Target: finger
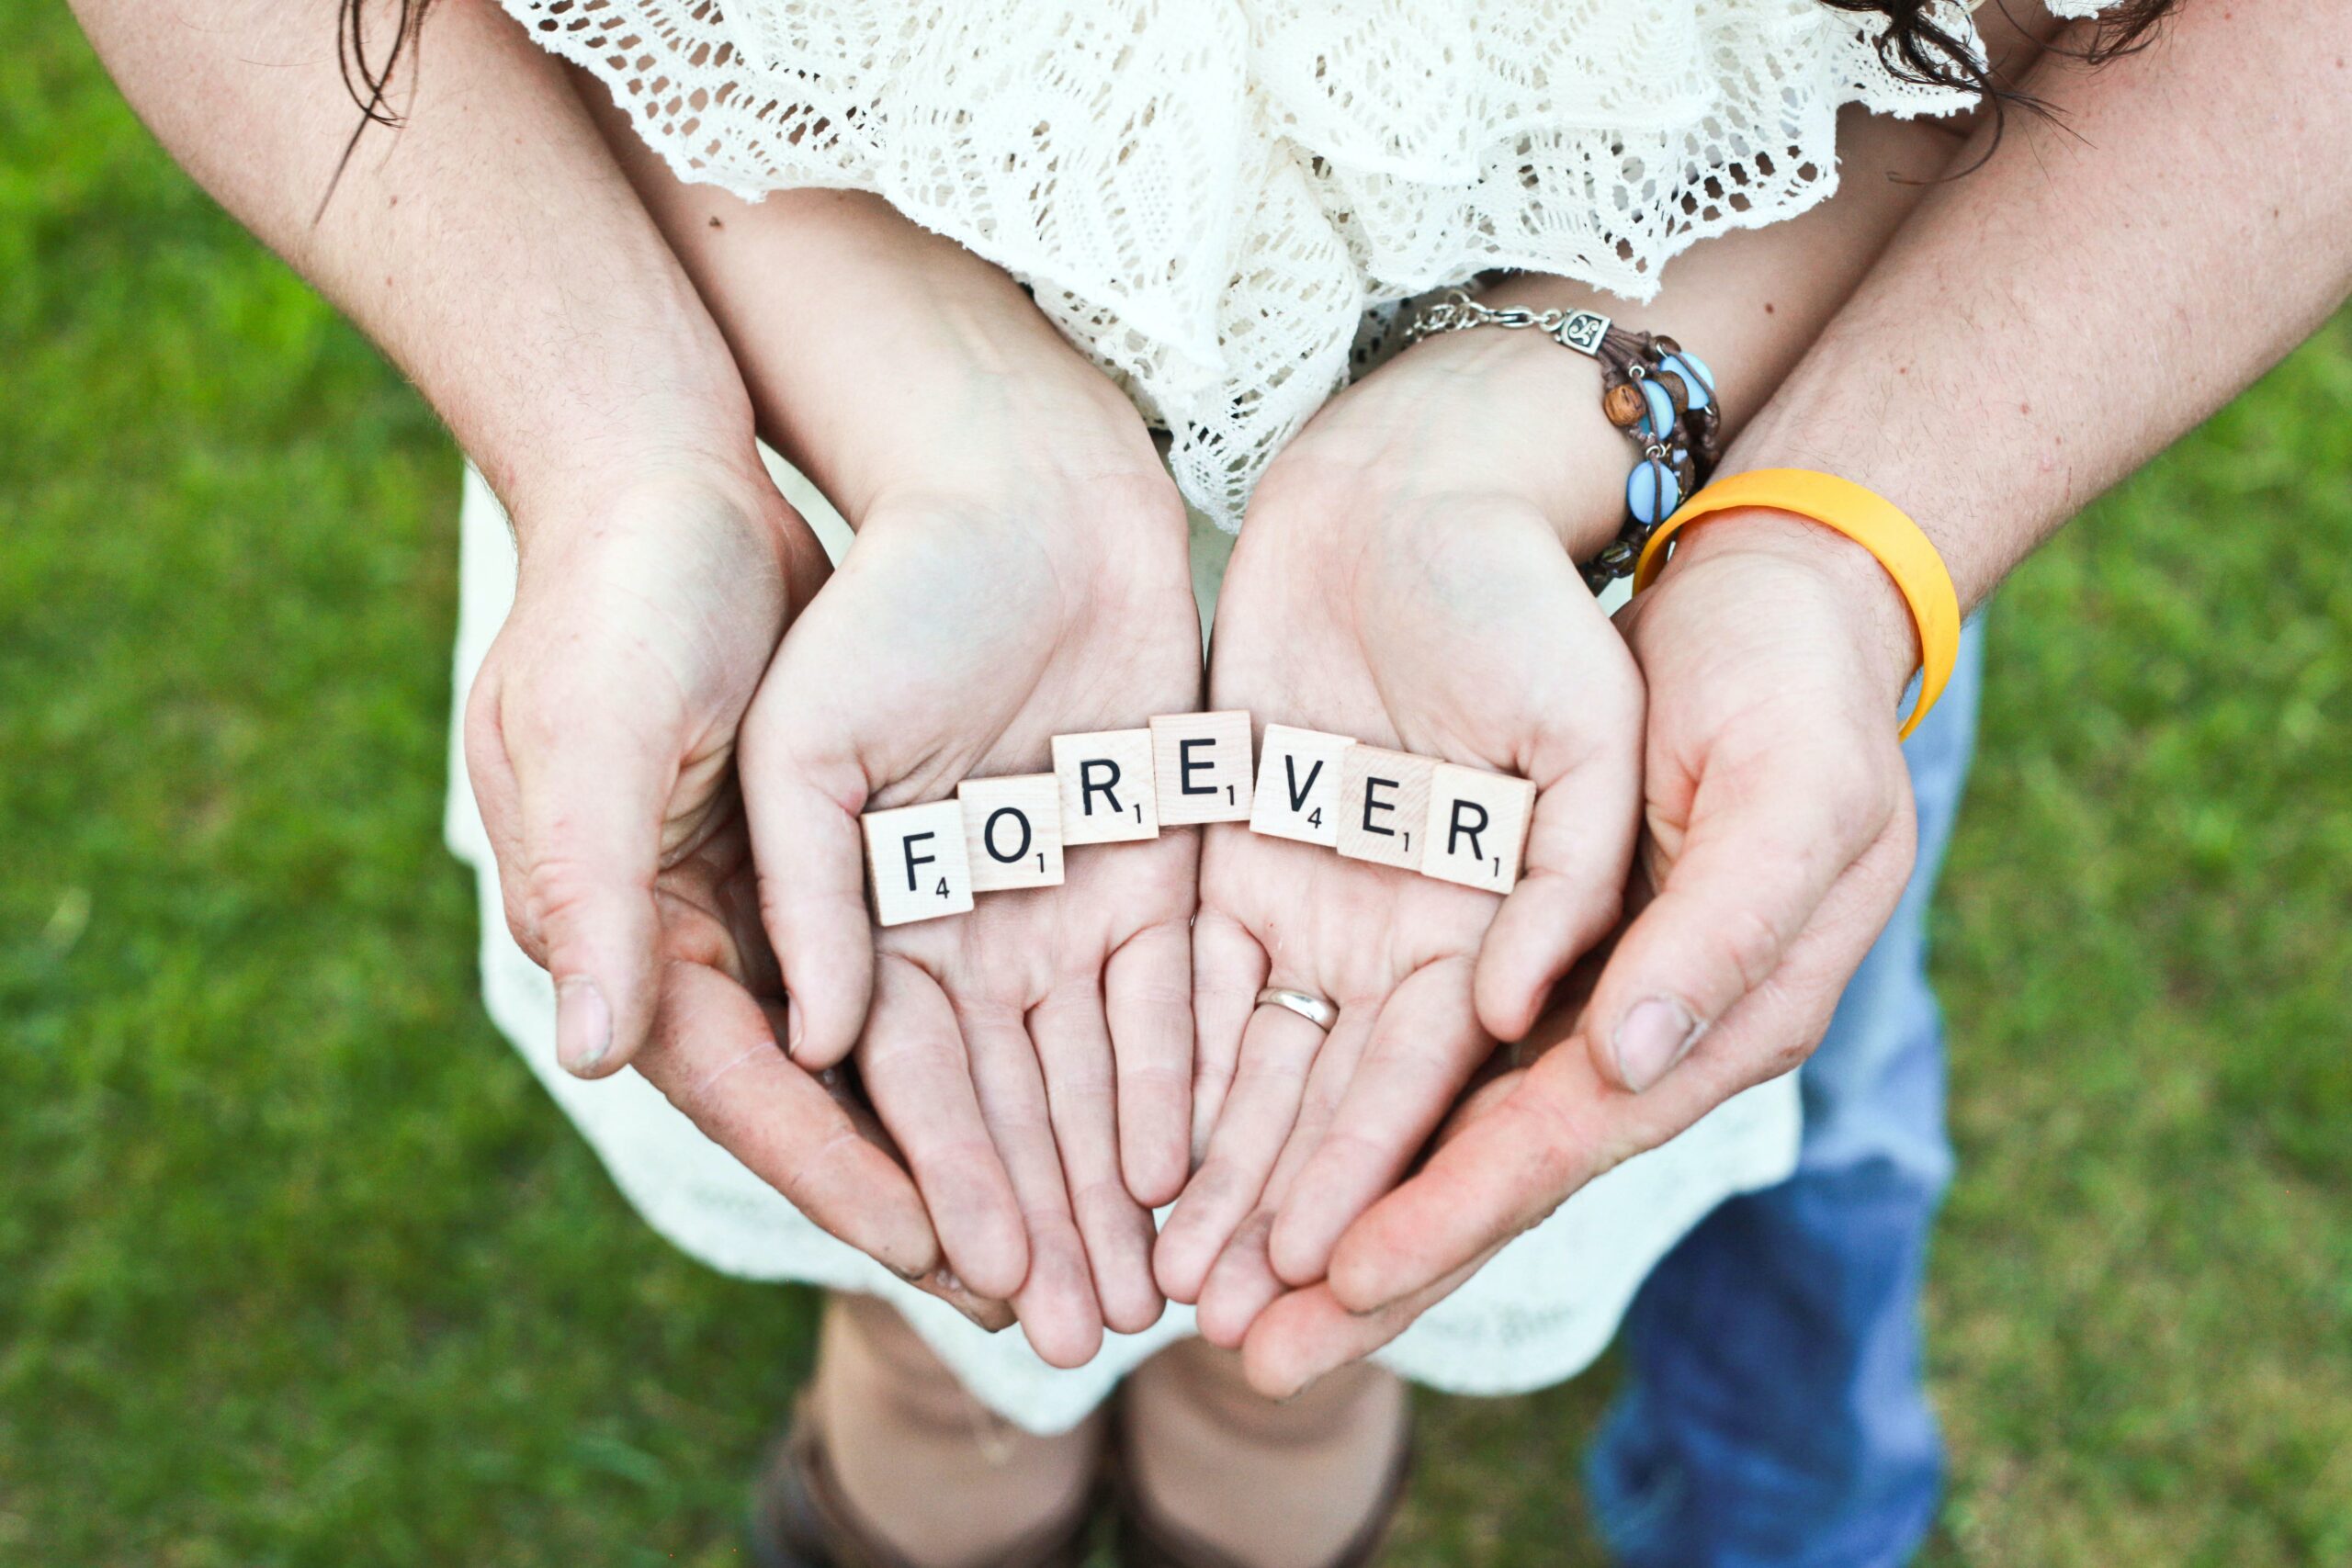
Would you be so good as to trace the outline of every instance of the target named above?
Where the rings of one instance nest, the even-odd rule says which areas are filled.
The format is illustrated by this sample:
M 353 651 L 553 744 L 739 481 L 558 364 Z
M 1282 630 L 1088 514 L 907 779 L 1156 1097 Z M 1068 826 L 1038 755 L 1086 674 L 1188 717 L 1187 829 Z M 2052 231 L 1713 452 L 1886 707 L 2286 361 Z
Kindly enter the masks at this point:
M 1425 1289 L 1374 1313 L 1357 1314 L 1340 1305 L 1328 1285 L 1320 1283 L 1292 1292 L 1272 1303 L 1258 1314 L 1242 1344 L 1243 1372 L 1250 1387 L 1266 1398 L 1288 1400 L 1330 1371 L 1372 1354 L 1399 1336 L 1427 1310 L 1454 1292 L 1500 1249 L 1498 1245 Z
M 1272 1207 L 1261 1207 L 1247 1219 L 1220 1253 L 1203 1285 L 1196 1309 L 1196 1324 L 1203 1337 L 1221 1348 L 1238 1349 L 1258 1315 L 1287 1289 L 1274 1272 L 1268 1256 L 1268 1243 L 1276 1213 Z
M 867 782 L 856 769 L 844 763 L 813 764 L 795 752 L 790 731 L 798 722 L 763 687 L 741 729 L 739 765 L 754 852 L 763 920 L 783 972 L 794 1021 L 787 1047 L 795 1060 L 815 1068 L 842 1060 L 857 1041 L 876 980 L 874 941 L 865 897 L 865 853 L 858 816 L 866 802 Z
M 1465 957 L 1435 962 L 1409 975 L 1382 1007 L 1364 1054 L 1324 1135 L 1285 1195 L 1269 1244 L 1271 1267 L 1283 1281 L 1301 1286 L 1323 1278 L 1332 1248 L 1346 1227 L 1394 1185 L 1455 1102 L 1474 1071 L 1493 1054 L 1494 1041 L 1478 1024 L 1472 1003 L 1472 963 Z
M 965 1284 L 985 1297 L 1012 1298 L 1028 1274 L 1030 1264 L 1020 1203 L 976 1094 L 972 1066 L 953 1010 L 930 976 L 903 959 L 886 957 L 877 967 L 874 998 L 858 1059 L 861 1075 L 877 1113 L 904 1156 L 929 1211 L 949 1266 Z
M 1175 1198 L 1189 1172 L 1194 1031 L 1191 934 L 1187 922 L 1170 920 L 1144 928 L 1113 953 L 1103 973 L 1104 1001 L 1116 1074 L 1118 1154 L 1127 1188 L 1138 1202 L 1154 1207 Z
M 1603 1077 L 1589 1040 L 1543 1052 L 1501 1098 L 1433 1153 L 1421 1170 L 1375 1204 L 1342 1235 L 1331 1256 L 1328 1281 L 1336 1299 L 1351 1311 L 1372 1312 L 1425 1288 L 1482 1252 L 1540 1221 L 1593 1178 L 1680 1133 L 1731 1095 L 1793 1067 L 1826 1031 L 1838 997 L 1899 897 L 1909 858 L 1907 833 L 1889 832 L 1833 887 L 1812 924 L 1790 945 L 1782 968 L 1736 1005 L 1681 1068 L 1645 1092 L 1629 1091 Z
M 1298 1113 L 1256 1208 L 1222 1249 L 1203 1285 L 1196 1307 L 1196 1321 L 1204 1337 L 1223 1348 L 1238 1348 L 1256 1315 L 1288 1289 L 1274 1269 L 1269 1247 L 1276 1218 L 1318 1148 L 1354 1077 L 1372 1032 L 1363 1021 L 1374 1014 L 1372 1005 L 1354 1008 L 1352 1020 L 1343 1017 L 1321 1047 L 1309 1072 Z
M 859 1129 L 853 1115 L 826 1087 L 786 1057 L 766 1018 L 750 995 L 714 969 L 674 963 L 665 967 L 654 1035 L 636 1060 L 637 1070 L 704 1134 L 779 1192 L 812 1222 L 910 1280 L 922 1280 L 940 1267 L 939 1244 L 914 1182 L 904 1169 Z
M 1249 1021 L 1229 1099 L 1219 1118 L 1204 1160 L 1177 1201 L 1154 1251 L 1155 1273 L 1162 1292 L 1172 1300 L 1194 1303 L 1213 1264 L 1236 1229 L 1258 1203 L 1296 1118 L 1308 1072 L 1326 1038 L 1318 1026 L 1282 1007 L 1259 1008 Z M 1345 1014 L 1334 1028 L 1348 1026 Z
M 1203 1161 L 1177 1201 L 1154 1252 L 1155 1273 L 1170 1298 L 1197 1303 L 1213 1267 L 1253 1211 L 1269 1201 L 1269 1185 L 1283 1158 L 1298 1141 L 1299 1120 L 1320 1066 L 1340 1053 L 1352 1058 L 1365 1032 L 1364 1015 L 1341 1014 L 1329 1034 L 1287 1009 L 1271 1006 L 1257 1009 L 1249 1021 L 1233 1084 Z
M 1612 1084 L 1638 1091 L 1653 1085 L 1690 1050 L 1706 1030 L 1772 976 L 1834 884 L 1883 833 L 1908 789 L 1890 739 L 1886 758 L 1844 761 L 1847 751 L 1782 747 L 1733 776 L 1702 776 L 1679 853 L 1667 871 L 1657 894 L 1624 931 L 1597 984 L 1587 1029 L 1601 1070 Z
M 591 1077 L 616 1070 L 636 1055 L 653 1026 L 660 980 L 656 949 L 660 924 L 652 889 L 661 856 L 662 816 L 681 750 L 677 737 L 646 731 L 636 716 L 664 711 L 668 697 L 639 689 L 643 675 L 582 669 L 551 675 L 485 679 L 469 702 L 466 736 L 469 764 L 488 803 L 512 804 L 512 820 L 492 830 L 492 845 L 507 844 L 499 870 L 516 938 L 556 982 L 558 1060 L 570 1071 Z
M 1075 1224 L 1057 1152 L 1046 1090 L 1033 1039 L 1014 1014 L 975 1013 L 971 1046 L 973 1080 L 984 1118 L 1011 1179 L 1027 1236 L 1028 1272 L 1012 1297 L 1030 1347 L 1049 1365 L 1067 1368 L 1085 1364 L 1101 1346 L 1102 1323 L 1083 1244 Z
M 1531 825 L 1523 874 L 1498 909 L 1478 953 L 1476 979 L 1476 1013 L 1487 1030 L 1500 1041 L 1522 1039 L 1544 1010 L 1553 989 L 1575 961 L 1617 925 L 1640 820 L 1639 707 L 1622 731 L 1612 731 L 1600 753 L 1583 760 L 1538 791 Z
M 1197 1165 L 1204 1156 L 1238 1064 L 1244 1034 L 1269 972 L 1268 957 L 1255 938 L 1239 922 L 1219 910 L 1204 908 L 1195 920 L 1192 939 L 1195 1043 L 1190 1139 L 1193 1162 Z
M 1042 1073 L 1061 1170 L 1103 1322 L 1121 1333 L 1138 1333 L 1158 1320 L 1166 1304 L 1152 1279 L 1149 1260 L 1153 1232 L 1150 1213 L 1135 1200 L 1119 1170 L 1121 1128 L 1113 1103 L 1113 1049 L 1102 1003 L 1089 987 L 1074 987 L 1048 998 L 1029 1013 L 1028 1029 Z

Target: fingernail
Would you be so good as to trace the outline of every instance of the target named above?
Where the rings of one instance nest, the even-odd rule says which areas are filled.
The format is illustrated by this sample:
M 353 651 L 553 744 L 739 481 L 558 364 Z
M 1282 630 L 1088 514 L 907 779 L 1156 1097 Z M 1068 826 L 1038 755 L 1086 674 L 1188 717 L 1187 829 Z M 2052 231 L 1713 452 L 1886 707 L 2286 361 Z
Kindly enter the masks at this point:
M 927 1269 L 913 1268 L 905 1268 L 886 1262 L 885 1267 L 908 1285 L 920 1286 L 927 1276 Z
M 1622 1021 L 1611 1041 L 1619 1073 L 1626 1086 L 1638 1093 L 1650 1088 L 1691 1050 L 1703 1030 L 1681 1003 L 1667 998 L 1649 998 L 1637 1004 Z
M 557 1052 L 560 1063 L 576 1076 L 593 1072 L 610 1052 L 612 1042 L 612 1017 L 607 1004 L 595 982 L 582 976 L 564 979 L 557 987 Z
M 800 1061 L 805 1035 L 805 1027 L 802 1010 L 797 1000 L 787 991 L 786 1010 L 786 1053 L 796 1062 Z

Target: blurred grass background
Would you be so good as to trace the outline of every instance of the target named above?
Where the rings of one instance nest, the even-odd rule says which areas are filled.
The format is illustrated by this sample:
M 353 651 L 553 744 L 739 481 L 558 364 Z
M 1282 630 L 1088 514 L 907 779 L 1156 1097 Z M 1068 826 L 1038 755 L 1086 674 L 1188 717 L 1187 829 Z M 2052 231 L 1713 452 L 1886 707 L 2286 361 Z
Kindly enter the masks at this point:
M 705 1272 L 639 1224 L 484 1019 L 476 1000 L 470 890 L 438 842 L 455 582 L 456 455 L 420 402 L 358 338 L 174 171 L 107 85 L 60 5 L 0 6 L 0 1564 L 731 1564 L 742 1479 L 808 1364 L 811 1298 Z M 2030 564 L 2002 597 L 1982 761 L 1937 919 L 1963 1167 L 1936 1262 L 1932 1371 L 1956 1455 L 1935 1564 L 2352 1564 L 2352 317 L 2346 317 Z M 1607 1372 L 1561 1390 L 1498 1403 L 1437 1399 L 1398 1562 L 1592 1563 L 1573 1472 Z

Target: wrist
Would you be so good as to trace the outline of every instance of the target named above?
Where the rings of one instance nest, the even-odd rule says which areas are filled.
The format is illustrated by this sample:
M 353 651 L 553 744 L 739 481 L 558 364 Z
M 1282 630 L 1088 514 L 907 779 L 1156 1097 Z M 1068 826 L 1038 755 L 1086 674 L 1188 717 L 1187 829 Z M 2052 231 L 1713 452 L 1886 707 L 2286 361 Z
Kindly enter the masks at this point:
M 1868 549 L 1837 531 L 1793 513 L 1758 508 L 1727 511 L 1692 523 L 1674 540 L 1673 554 L 1660 581 L 1712 561 L 1763 558 L 1782 568 L 1794 568 L 1820 581 L 1827 590 L 1825 599 L 1840 609 L 1839 625 L 1848 636 L 1851 649 L 1873 679 L 1897 695 L 1919 667 L 1921 655 L 1917 630 L 1907 602 L 1886 570 Z

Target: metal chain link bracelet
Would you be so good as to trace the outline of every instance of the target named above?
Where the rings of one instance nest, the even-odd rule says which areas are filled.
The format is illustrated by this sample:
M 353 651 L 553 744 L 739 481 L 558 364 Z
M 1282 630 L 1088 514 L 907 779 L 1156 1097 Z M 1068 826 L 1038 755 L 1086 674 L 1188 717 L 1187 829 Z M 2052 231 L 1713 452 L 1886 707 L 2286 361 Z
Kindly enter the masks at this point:
M 1627 520 L 1616 537 L 1579 570 L 1596 595 L 1615 579 L 1630 575 L 1651 532 L 1704 483 L 1720 455 L 1720 410 L 1710 368 L 1670 337 L 1618 327 L 1607 316 L 1588 310 L 1490 307 L 1459 288 L 1422 309 L 1404 331 L 1408 344 L 1439 333 L 1486 327 L 1536 330 L 1601 365 L 1603 416 L 1628 436 L 1640 455 L 1625 486 Z

